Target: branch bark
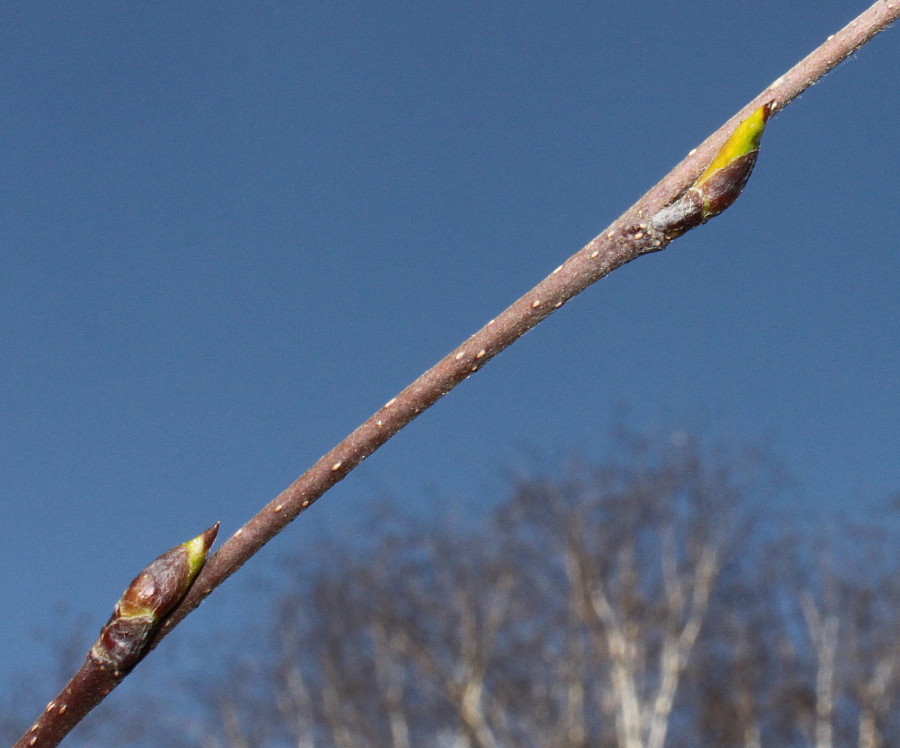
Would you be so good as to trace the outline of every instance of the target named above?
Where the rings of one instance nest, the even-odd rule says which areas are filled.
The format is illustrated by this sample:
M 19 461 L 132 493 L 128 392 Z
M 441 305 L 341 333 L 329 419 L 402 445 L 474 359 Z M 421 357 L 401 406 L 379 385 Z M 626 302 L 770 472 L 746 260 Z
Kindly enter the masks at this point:
M 900 17 L 900 0 L 879 0 L 746 104 L 619 218 L 550 275 L 395 396 L 317 462 L 242 527 L 209 559 L 190 591 L 153 637 L 148 652 L 204 599 L 297 516 L 406 425 L 546 317 L 603 276 L 643 254 L 662 250 L 672 239 L 652 225 L 652 217 L 687 191 L 738 124 L 758 108 L 768 103 L 770 117 Z M 118 672 L 75 676 L 13 748 L 50 748 L 59 744 L 66 734 L 128 674 Z

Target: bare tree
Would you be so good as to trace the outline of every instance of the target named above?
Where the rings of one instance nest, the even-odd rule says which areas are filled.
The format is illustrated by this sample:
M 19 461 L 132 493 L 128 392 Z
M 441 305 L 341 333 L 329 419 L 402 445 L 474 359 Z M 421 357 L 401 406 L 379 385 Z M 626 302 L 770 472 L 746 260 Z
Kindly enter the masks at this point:
M 853 745 L 884 748 L 900 741 L 900 678 L 898 672 L 900 593 L 896 537 L 887 530 L 854 533 L 850 553 L 799 540 L 788 521 L 776 514 L 761 528 L 746 518 L 771 505 L 781 474 L 768 458 L 732 453 L 724 458 L 682 434 L 649 440 L 622 430 L 604 460 L 574 461 L 556 476 L 538 475 L 513 479 L 509 495 L 479 527 L 426 528 L 399 520 L 373 524 L 372 541 L 366 548 L 321 547 L 283 565 L 282 593 L 224 661 L 190 679 L 179 699 L 122 701 L 79 740 L 83 746 L 107 745 L 128 736 L 128 744 L 212 748 L 323 748 L 359 746 L 558 746 L 567 748 L 649 746 Z
M 615 705 L 618 744 L 623 748 L 661 748 L 665 742 L 679 684 L 704 621 L 724 550 L 728 519 L 734 507 L 735 488 L 726 484 L 714 485 L 715 477 L 707 475 L 694 450 L 688 446 L 668 452 L 657 466 L 643 466 L 642 472 L 614 482 L 594 501 L 604 505 L 603 516 L 625 520 L 623 527 L 613 520 L 607 529 L 585 519 L 584 510 L 589 513 L 597 509 L 590 502 L 572 512 L 565 551 L 567 578 L 574 591 L 575 612 L 584 625 L 598 654 L 609 658 L 610 698 Z
M 897 678 L 898 618 L 900 611 L 896 573 L 898 566 L 896 531 L 890 532 L 891 522 L 860 530 L 847 522 L 840 531 L 848 540 L 846 548 L 831 547 L 821 535 L 814 539 L 808 528 L 800 533 L 786 524 L 775 533 L 769 527 L 766 541 L 743 546 L 743 554 L 726 563 L 710 611 L 709 640 L 703 643 L 688 673 L 690 700 L 700 709 L 701 731 L 714 745 L 766 745 L 770 744 L 886 746 L 898 742 L 900 683 Z
M 896 713 L 896 703 L 900 694 L 900 600 L 896 572 L 899 559 L 895 553 L 881 559 L 871 553 L 872 543 L 861 546 L 865 551 L 838 570 L 832 557 L 835 551 L 819 550 L 821 555 L 799 596 L 799 604 L 814 654 L 816 676 L 813 743 L 816 747 L 856 743 L 859 747 L 886 745 L 883 735 Z M 848 527 L 848 536 L 864 542 L 879 533 Z
M 809 635 L 812 642 L 815 655 L 815 697 L 813 741 L 816 748 L 833 748 L 833 716 L 835 705 L 836 660 L 837 656 L 839 623 L 836 612 L 820 610 L 811 594 L 807 591 L 801 595 L 800 602 Z

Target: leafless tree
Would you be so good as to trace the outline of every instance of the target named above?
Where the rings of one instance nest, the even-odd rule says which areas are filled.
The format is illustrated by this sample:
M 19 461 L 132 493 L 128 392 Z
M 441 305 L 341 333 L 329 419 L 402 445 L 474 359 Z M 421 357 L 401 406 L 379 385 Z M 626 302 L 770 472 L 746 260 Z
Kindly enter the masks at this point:
M 799 533 L 783 515 L 770 513 L 764 527 L 753 522 L 781 489 L 780 472 L 771 459 L 754 451 L 721 453 L 682 434 L 644 439 L 622 428 L 603 460 L 574 460 L 561 471 L 513 478 L 508 495 L 479 527 L 442 522 L 434 531 L 398 517 L 375 523 L 366 548 L 325 546 L 283 565 L 284 585 L 273 607 L 222 662 L 189 679 L 178 699 L 134 702 L 125 699 L 79 739 L 84 747 L 117 743 L 209 748 L 349 748 L 357 746 L 551 746 L 585 748 L 794 745 L 881 748 L 900 743 L 900 590 L 896 533 L 889 529 L 842 531 L 853 540 L 845 550 L 811 542 L 809 529 Z

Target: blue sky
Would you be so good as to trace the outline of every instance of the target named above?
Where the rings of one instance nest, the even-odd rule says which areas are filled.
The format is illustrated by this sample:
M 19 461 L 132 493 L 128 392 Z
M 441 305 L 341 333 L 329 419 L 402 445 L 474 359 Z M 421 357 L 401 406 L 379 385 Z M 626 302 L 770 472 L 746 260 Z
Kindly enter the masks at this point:
M 328 2 L 8 3 L 0 10 L 0 542 L 0 684 L 49 660 L 32 630 L 52 629 L 59 604 L 101 626 L 128 580 L 156 555 L 220 520 L 227 535 L 372 411 L 598 233 L 735 110 L 863 9 L 867 2 L 649 3 Z M 476 513 L 503 487 L 502 471 L 526 463 L 531 450 L 551 459 L 599 442 L 623 403 L 637 424 L 684 424 L 736 439 L 769 437 L 799 483 L 790 506 L 817 521 L 848 512 L 861 517 L 900 489 L 897 448 L 900 431 L 900 229 L 898 132 L 900 49 L 896 28 L 876 39 L 770 123 L 754 176 L 734 208 L 669 247 L 615 272 L 550 318 L 390 442 L 260 555 L 258 566 L 324 535 L 351 542 L 369 508 L 389 495 L 429 513 L 428 502 Z M 200 629 L 236 607 L 251 575 L 243 572 L 191 617 Z

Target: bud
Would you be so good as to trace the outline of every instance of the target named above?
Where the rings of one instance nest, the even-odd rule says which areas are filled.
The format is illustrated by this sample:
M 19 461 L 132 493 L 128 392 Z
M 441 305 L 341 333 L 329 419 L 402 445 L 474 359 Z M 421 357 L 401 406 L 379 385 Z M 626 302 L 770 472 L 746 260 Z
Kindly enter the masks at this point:
M 102 630 L 91 651 L 93 657 L 118 671 L 129 671 L 141 658 L 148 641 L 163 619 L 181 601 L 204 564 L 218 531 L 218 522 L 203 534 L 164 553 L 144 569 L 131 583 L 117 603 L 112 616 Z
M 671 240 L 726 210 L 741 193 L 755 165 L 760 141 L 771 107 L 770 103 L 766 103 L 741 122 L 694 184 L 679 198 L 658 212 L 651 220 L 652 226 Z

